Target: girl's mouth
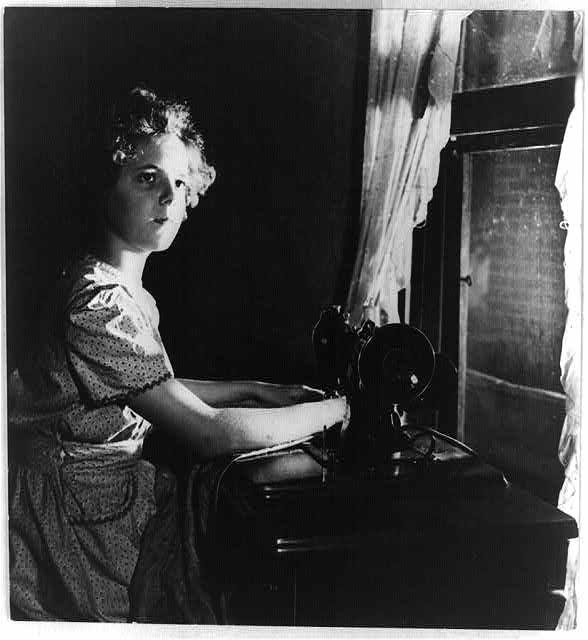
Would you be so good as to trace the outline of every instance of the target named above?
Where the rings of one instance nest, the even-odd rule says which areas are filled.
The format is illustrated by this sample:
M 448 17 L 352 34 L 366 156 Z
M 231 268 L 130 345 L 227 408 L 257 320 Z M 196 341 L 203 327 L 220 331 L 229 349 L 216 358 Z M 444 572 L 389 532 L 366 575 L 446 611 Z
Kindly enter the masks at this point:
M 157 224 L 162 225 L 166 223 L 169 219 L 168 217 L 163 217 L 159 218 L 154 218 L 151 220 Z

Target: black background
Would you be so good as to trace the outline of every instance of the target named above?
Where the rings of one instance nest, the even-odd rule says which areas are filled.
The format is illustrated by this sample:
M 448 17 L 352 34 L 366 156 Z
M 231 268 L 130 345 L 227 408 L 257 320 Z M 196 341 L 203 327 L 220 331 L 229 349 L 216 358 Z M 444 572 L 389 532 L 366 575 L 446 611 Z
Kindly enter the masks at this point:
M 7 349 L 9 370 L 16 364 L 43 299 L 65 258 L 79 246 L 88 215 L 81 185 L 85 173 L 83 145 L 86 132 L 104 98 L 141 80 L 162 94 L 188 99 L 205 138 L 208 159 L 217 169 L 217 180 L 166 253 L 153 255 L 148 262 L 143 285 L 155 295 L 161 314 L 160 330 L 177 375 L 188 377 L 256 377 L 275 380 L 315 382 L 315 363 L 309 335 L 323 305 L 344 302 L 352 269 L 358 225 L 369 48 L 370 11 L 225 10 L 6 8 L 4 21 L 5 67 L 6 247 Z

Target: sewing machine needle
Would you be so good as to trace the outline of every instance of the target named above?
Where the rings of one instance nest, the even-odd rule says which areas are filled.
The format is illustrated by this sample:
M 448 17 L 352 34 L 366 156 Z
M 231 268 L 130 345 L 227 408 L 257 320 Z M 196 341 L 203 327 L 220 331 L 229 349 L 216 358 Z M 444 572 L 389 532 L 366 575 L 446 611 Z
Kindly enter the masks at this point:
M 322 441 L 322 482 L 325 483 L 326 481 L 327 468 L 326 466 L 327 462 L 326 435 L 326 426 L 323 426 Z

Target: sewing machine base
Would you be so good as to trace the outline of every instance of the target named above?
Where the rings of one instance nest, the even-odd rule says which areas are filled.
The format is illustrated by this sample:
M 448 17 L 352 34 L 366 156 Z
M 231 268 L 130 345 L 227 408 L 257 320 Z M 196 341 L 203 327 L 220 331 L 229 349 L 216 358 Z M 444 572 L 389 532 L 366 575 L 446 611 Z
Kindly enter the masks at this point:
M 501 473 L 439 433 L 431 459 L 409 459 L 352 472 L 336 465 L 327 470 L 303 447 L 261 459 L 234 464 L 222 486 L 217 525 L 218 564 L 227 623 L 254 624 L 553 629 L 564 601 L 552 591 L 563 588 L 568 540 L 578 535 L 574 520 L 543 501 L 507 483 Z

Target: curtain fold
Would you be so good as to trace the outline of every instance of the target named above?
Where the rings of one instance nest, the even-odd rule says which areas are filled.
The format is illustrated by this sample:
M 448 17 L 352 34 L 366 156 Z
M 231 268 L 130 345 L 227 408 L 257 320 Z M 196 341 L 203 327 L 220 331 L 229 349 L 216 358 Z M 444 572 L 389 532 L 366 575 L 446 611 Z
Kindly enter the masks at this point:
M 461 21 L 468 12 L 446 11 L 377 10 L 373 12 L 365 137 L 359 244 L 347 305 L 352 321 L 358 323 L 365 315 L 380 325 L 380 320 L 398 322 L 397 294 L 410 285 L 412 229 L 426 220 L 427 206 L 438 178 L 440 152 L 448 141 L 451 115 L 451 102 L 459 44 Z
M 565 296 L 568 313 L 563 337 L 560 363 L 561 369 L 561 383 L 566 395 L 566 414 L 560 438 L 558 453 L 565 472 L 564 482 L 559 495 L 558 508 L 574 517 L 580 528 L 580 470 L 579 466 L 581 411 L 581 375 L 582 331 L 581 327 L 582 297 L 583 157 L 583 63 L 582 47 L 583 35 L 583 14 L 577 13 L 576 17 L 574 45 L 574 57 L 578 64 L 578 73 L 576 80 L 574 107 L 568 121 L 560 154 L 555 184 L 560 194 L 563 217 L 562 226 L 568 230 L 564 248 Z M 579 541 L 575 539 L 569 542 L 565 590 L 566 602 L 558 623 L 558 629 L 575 629 L 577 613 L 576 578 L 578 569 Z

